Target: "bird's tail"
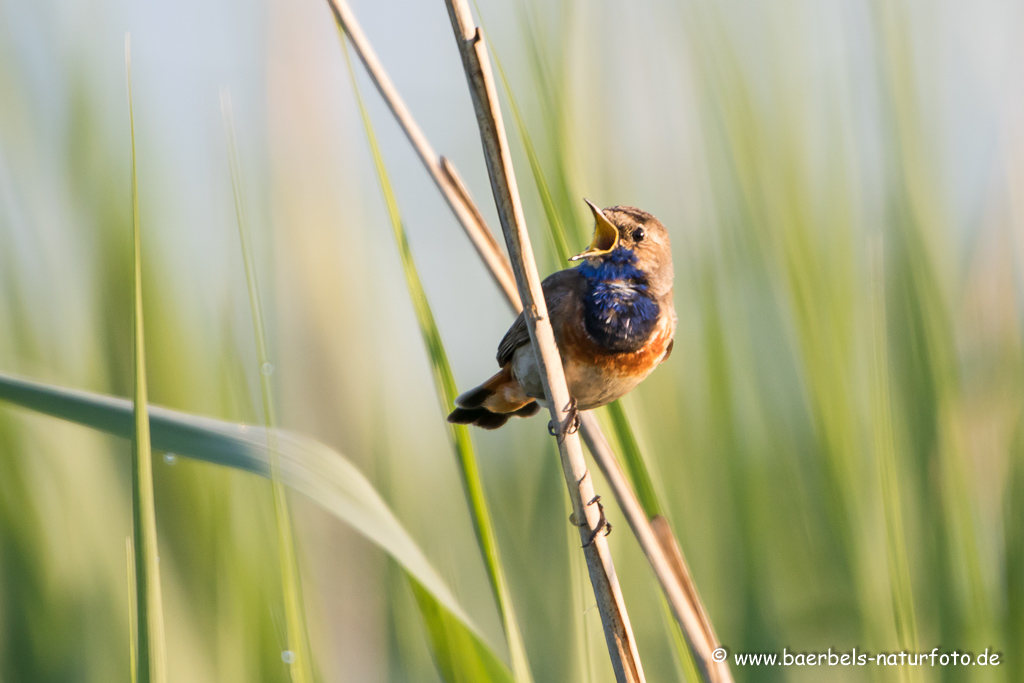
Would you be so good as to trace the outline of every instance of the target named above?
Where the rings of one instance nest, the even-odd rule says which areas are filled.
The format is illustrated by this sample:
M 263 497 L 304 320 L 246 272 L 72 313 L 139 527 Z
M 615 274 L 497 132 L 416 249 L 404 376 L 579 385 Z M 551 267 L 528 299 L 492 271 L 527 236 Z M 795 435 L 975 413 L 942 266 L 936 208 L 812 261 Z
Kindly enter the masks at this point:
M 448 422 L 458 424 L 473 424 L 485 429 L 497 429 L 506 423 L 511 416 L 528 417 L 537 413 L 540 408 L 534 399 L 527 396 L 519 383 L 513 376 L 508 364 L 503 369 L 481 385 L 459 396 L 455 402 L 457 407 L 448 417 Z
M 539 412 L 540 406 L 532 400 L 524 407 L 509 413 L 495 413 L 483 407 L 472 409 L 457 408 L 450 413 L 447 419 L 449 423 L 475 425 L 484 429 L 492 430 L 503 426 L 512 416 L 523 417 L 529 417 Z

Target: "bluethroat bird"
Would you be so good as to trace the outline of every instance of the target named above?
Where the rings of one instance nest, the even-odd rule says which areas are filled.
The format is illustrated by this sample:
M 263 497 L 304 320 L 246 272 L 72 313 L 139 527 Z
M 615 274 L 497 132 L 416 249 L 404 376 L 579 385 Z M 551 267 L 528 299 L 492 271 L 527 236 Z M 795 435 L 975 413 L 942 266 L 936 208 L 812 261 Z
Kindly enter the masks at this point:
M 662 223 L 645 211 L 625 205 L 602 210 L 587 199 L 596 222 L 593 241 L 587 249 L 569 260 L 582 262 L 579 266 L 554 273 L 543 281 L 542 286 L 574 410 L 587 410 L 605 405 L 627 394 L 672 352 L 676 321 L 673 303 L 673 270 L 669 235 Z M 544 396 L 537 359 L 529 338 L 525 317 L 520 314 L 499 344 L 497 358 L 500 371 L 478 387 L 460 395 L 447 421 L 493 429 L 503 426 L 511 416 L 528 417 L 537 413 Z

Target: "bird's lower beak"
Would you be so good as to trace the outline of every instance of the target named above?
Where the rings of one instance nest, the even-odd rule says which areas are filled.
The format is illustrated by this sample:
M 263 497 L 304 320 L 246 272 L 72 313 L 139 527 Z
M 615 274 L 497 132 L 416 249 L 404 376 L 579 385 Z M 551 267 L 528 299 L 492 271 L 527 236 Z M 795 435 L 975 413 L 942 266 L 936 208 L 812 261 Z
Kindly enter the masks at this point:
M 619 242 L 619 232 L 616 226 L 610 222 L 601 209 L 589 200 L 585 199 L 591 210 L 596 221 L 594 235 L 591 245 L 584 251 L 570 258 L 570 262 L 603 255 L 613 251 Z

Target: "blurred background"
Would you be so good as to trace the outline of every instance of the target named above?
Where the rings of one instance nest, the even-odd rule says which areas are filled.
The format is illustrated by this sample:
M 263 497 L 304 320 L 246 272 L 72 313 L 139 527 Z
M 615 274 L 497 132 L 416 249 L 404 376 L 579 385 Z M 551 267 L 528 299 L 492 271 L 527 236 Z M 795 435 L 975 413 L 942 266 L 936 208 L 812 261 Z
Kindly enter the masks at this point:
M 1017 0 L 663 1 L 481 0 L 478 10 L 552 193 L 571 250 L 585 246 L 591 227 L 583 200 L 640 206 L 658 216 L 672 232 L 679 327 L 673 357 L 624 402 L 627 413 L 721 641 L 733 652 L 899 651 L 899 603 L 910 598 L 918 648 L 1002 652 L 1000 667 L 880 670 L 873 667 L 732 669 L 737 681 L 1020 680 L 1024 673 L 1024 278 L 1024 6 Z M 132 34 L 150 398 L 154 404 L 237 422 L 259 421 L 259 382 L 218 91 L 230 88 L 267 320 L 280 425 L 317 438 L 355 462 L 384 496 L 492 644 L 503 637 L 352 91 L 337 28 L 325 0 L 122 2 L 107 0 L 0 1 L 0 371 L 67 387 L 129 397 L 132 382 L 130 157 L 123 57 L 124 33 Z M 124 538 L 132 532 L 129 444 L 76 426 L 0 404 L 0 681 L 126 681 L 128 630 Z M 284 622 L 270 486 L 254 476 L 157 452 L 154 467 L 170 672 L 173 681 L 286 681 Z M 473 436 L 534 678 L 538 681 L 613 681 L 592 592 L 572 577 L 583 561 L 567 530 L 565 485 L 541 417 Z M 315 664 L 322 681 L 440 681 L 409 586 L 381 550 L 299 495 L 292 496 Z M 493 372 L 494 349 L 513 316 L 405 139 L 357 65 L 416 261 L 460 387 L 473 386 Z M 443 2 L 352 0 L 353 10 L 434 147 L 454 161 L 492 226 L 497 226 L 470 98 Z M 610 542 L 649 681 L 684 680 L 653 577 L 619 511 L 609 504 Z M 541 274 L 563 268 L 506 98 L 506 121 Z M 906 572 L 894 567 L 894 548 L 905 549 Z

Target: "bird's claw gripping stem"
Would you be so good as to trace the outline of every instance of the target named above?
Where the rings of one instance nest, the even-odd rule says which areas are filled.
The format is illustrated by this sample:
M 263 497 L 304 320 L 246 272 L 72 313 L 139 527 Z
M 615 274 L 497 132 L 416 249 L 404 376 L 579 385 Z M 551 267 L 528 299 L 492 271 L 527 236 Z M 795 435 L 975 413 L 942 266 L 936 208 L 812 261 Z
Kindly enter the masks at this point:
M 571 397 L 566 409 L 567 417 L 564 424 L 557 427 L 554 420 L 549 421 L 548 426 L 549 434 L 556 437 L 561 443 L 567 435 L 576 433 L 580 427 L 581 423 L 577 401 L 574 397 Z
M 599 519 L 597 524 L 591 533 L 587 541 L 583 544 L 583 548 L 589 547 L 594 541 L 603 528 L 606 536 L 612 532 L 612 524 L 607 520 L 600 495 L 595 495 L 593 499 L 586 504 L 589 505 L 597 504 L 599 512 Z M 578 526 L 586 526 L 586 519 L 578 523 L 572 515 L 569 520 Z

